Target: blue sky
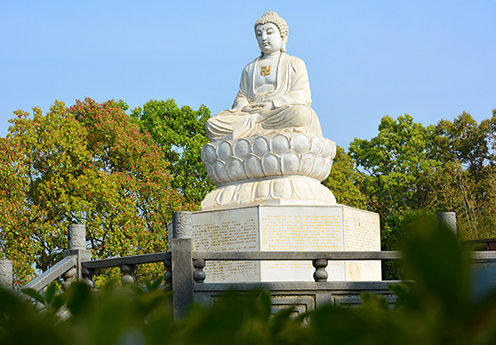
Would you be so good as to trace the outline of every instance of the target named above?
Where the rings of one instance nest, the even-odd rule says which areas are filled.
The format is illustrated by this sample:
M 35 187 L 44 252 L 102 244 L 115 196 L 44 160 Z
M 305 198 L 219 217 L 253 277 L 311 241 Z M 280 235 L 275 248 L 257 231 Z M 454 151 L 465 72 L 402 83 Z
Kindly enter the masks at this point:
M 375 136 L 381 118 L 386 115 L 394 117 L 407 113 L 423 125 L 434 124 L 443 118 L 452 120 L 465 110 L 479 121 L 489 117 L 496 104 L 496 0 L 450 1 L 354 1 L 242 1 L 82 1 L 27 1 L 17 0 L 0 3 L 0 136 L 6 136 L 13 110 L 20 109 L 28 111 L 36 105 L 46 112 L 56 99 L 72 106 L 76 99 L 90 97 L 100 102 L 110 99 L 124 99 L 133 109 L 152 99 L 175 99 L 179 105 L 188 105 L 196 109 L 203 103 L 215 114 L 231 106 L 237 91 L 242 68 L 259 54 L 253 30 L 253 23 L 267 10 L 277 11 L 288 23 L 290 32 L 287 53 L 302 58 L 307 66 L 312 92 L 313 106 L 320 119 L 324 135 L 346 148 L 354 138 L 369 139 Z

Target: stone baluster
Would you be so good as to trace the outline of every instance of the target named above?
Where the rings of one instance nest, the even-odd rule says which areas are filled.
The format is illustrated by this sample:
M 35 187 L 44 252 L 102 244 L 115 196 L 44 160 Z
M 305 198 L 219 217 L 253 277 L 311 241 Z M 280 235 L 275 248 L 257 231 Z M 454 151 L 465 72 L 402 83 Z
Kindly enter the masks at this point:
M 95 269 L 82 268 L 82 273 L 83 281 L 91 287 L 92 289 L 95 288 L 95 283 L 93 279 L 93 277 L 95 274 Z
M 328 260 L 324 259 L 315 259 L 317 260 L 313 260 L 313 265 L 316 269 L 316 270 L 313 275 L 315 282 L 326 282 L 328 278 L 328 274 L 326 270 L 325 269 L 328 264 Z
M 172 264 L 171 260 L 167 259 L 163 262 L 166 271 L 164 274 L 164 281 L 166 285 L 169 290 L 172 288 L 172 271 L 171 273 L 172 268 Z
M 193 265 L 195 269 L 194 274 L 194 278 L 197 283 L 204 283 L 204 281 L 206 277 L 205 273 L 203 270 L 205 266 L 205 260 L 201 259 L 198 259 L 193 261 Z
M 134 272 L 136 268 L 136 264 L 131 264 L 127 265 L 122 265 L 120 266 L 120 270 L 123 275 L 121 279 L 122 286 L 127 285 L 133 284 L 136 282 L 136 278 L 133 275 Z
M 11 289 L 12 287 L 12 261 L 8 260 L 0 260 L 0 288 L 6 288 Z
M 67 290 L 72 282 L 76 281 L 77 279 L 77 271 L 76 267 L 72 267 L 62 275 L 62 277 L 64 281 L 62 285 L 63 290 Z

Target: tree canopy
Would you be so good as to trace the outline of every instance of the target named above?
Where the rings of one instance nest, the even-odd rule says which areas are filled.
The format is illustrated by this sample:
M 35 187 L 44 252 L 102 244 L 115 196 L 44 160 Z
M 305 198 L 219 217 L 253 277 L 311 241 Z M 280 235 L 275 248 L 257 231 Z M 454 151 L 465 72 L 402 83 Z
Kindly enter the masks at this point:
M 365 176 L 362 187 L 365 195 L 369 198 L 367 208 L 372 211 L 377 212 L 382 216 L 386 218 L 393 213 L 401 210 L 426 208 L 432 205 L 431 191 L 433 191 L 432 176 L 440 166 L 440 162 L 433 158 L 431 152 L 433 126 L 426 127 L 414 122 L 412 117 L 407 114 L 404 116 L 400 116 L 395 120 L 388 116 L 383 117 L 378 128 L 379 134 L 370 140 L 356 139 L 350 144 L 350 156 L 356 160 L 358 166 L 365 172 Z
M 364 177 L 365 177 L 363 173 L 357 170 L 356 161 L 350 157 L 342 147 L 338 146 L 336 148 L 336 154 L 334 158 L 332 168 L 329 177 L 322 183 L 331 190 L 335 196 L 337 203 L 352 207 L 364 209 L 367 203 L 367 196 L 360 190 Z
M 178 107 L 173 100 L 160 101 L 152 100 L 126 114 L 127 106 L 123 101 L 98 103 L 88 98 L 69 107 L 57 101 L 44 116 L 39 108 L 33 108 L 33 115 L 16 110 L 7 136 L 0 139 L 0 246 L 2 257 L 13 260 L 17 284 L 23 284 L 37 269 L 45 271 L 58 261 L 67 245 L 66 230 L 69 223 L 83 223 L 87 226 L 88 243 L 95 258 L 101 258 L 167 250 L 167 223 L 176 209 L 195 210 L 208 192 L 214 188 L 201 161 L 201 147 L 208 142 L 204 127 L 211 113 L 204 105 L 196 111 L 187 106 Z M 443 119 L 435 125 L 423 126 L 407 114 L 396 119 L 386 116 L 381 119 L 377 136 L 369 140 L 357 139 L 350 143 L 349 152 L 338 146 L 331 174 L 323 183 L 334 192 L 338 203 L 380 213 L 383 249 L 397 249 L 409 224 L 419 217 L 432 216 L 441 211 L 457 212 L 458 232 L 462 240 L 496 237 L 496 108 L 490 118 L 478 123 L 465 111 L 452 121 Z
M 196 112 L 188 106 L 178 107 L 173 99 L 163 101 L 150 100 L 143 106 L 132 110 L 131 115 L 133 119 L 139 126 L 143 132 L 148 132 L 162 149 L 169 164 L 169 171 L 172 176 L 171 185 L 183 195 L 186 201 L 190 203 L 192 207 L 198 207 L 206 195 L 215 187 L 208 177 L 204 166 L 201 160 L 201 149 L 208 141 L 204 128 L 206 122 L 210 117 L 210 110 L 203 105 Z
M 16 283 L 23 284 L 36 268 L 44 271 L 57 262 L 67 245 L 66 232 L 69 223 L 84 223 L 87 228 L 87 237 L 94 258 L 101 258 L 167 250 L 167 223 L 171 218 L 172 212 L 181 208 L 185 200 L 172 185 L 172 180 L 164 153 L 155 143 L 151 136 L 138 128 L 116 102 L 110 101 L 101 104 L 87 99 L 67 108 L 62 102 L 56 102 L 44 116 L 39 108 L 34 108 L 32 116 L 22 111 L 15 112 L 7 138 L 0 138 L 0 207 L 2 214 L 0 221 L 0 243 L 2 256 L 13 260 Z
M 495 168 L 496 108 L 492 113 L 492 117 L 477 123 L 470 114 L 464 112 L 452 121 L 443 119 L 435 125 L 424 126 L 416 122 L 407 114 L 396 119 L 386 116 L 381 119 L 377 136 L 369 140 L 356 139 L 349 145 L 350 157 L 356 162 L 358 171 L 364 174 L 362 179 L 356 184 L 367 200 L 366 208 L 380 214 L 382 225 L 383 249 L 397 249 L 398 237 L 403 237 L 406 224 L 418 216 L 433 215 L 437 212 L 452 211 L 457 212 L 459 236 L 463 239 L 487 238 L 496 236 L 496 192 Z
M 443 163 L 442 173 L 438 174 L 438 197 L 437 201 L 440 209 L 456 212 L 459 232 L 462 239 L 474 239 L 496 237 L 496 168 L 495 164 L 496 132 L 496 109 L 493 109 L 491 117 L 482 121 L 479 125 L 470 114 L 464 112 L 452 121 L 446 120 L 439 121 L 435 128 L 435 135 L 434 139 L 437 159 Z

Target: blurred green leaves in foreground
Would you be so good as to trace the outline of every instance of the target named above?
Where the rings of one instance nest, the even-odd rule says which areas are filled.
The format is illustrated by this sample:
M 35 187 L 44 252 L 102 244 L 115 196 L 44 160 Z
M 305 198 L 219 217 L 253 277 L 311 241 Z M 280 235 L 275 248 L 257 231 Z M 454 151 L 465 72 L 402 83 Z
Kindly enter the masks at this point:
M 90 344 L 94 345 L 133 344 L 374 344 L 496 344 L 496 293 L 494 289 L 496 270 L 488 267 L 473 274 L 466 253 L 462 252 L 456 236 L 447 229 L 435 223 L 424 221 L 413 230 L 404 247 L 405 266 L 412 281 L 393 285 L 390 290 L 399 298 L 393 307 L 384 298 L 368 293 L 362 294 L 362 307 L 344 308 L 330 305 L 296 317 L 291 309 L 282 310 L 272 315 L 270 295 L 267 291 L 242 294 L 231 292 L 208 307 L 193 305 L 185 319 L 173 321 L 170 306 L 170 292 L 158 288 L 159 282 L 149 283 L 143 288 L 135 286 L 131 289 L 117 289 L 112 283 L 94 293 L 83 283 L 74 283 L 64 294 L 56 295 L 50 286 L 44 294 L 28 291 L 29 300 L 19 298 L 10 291 L 0 290 L 0 344 Z

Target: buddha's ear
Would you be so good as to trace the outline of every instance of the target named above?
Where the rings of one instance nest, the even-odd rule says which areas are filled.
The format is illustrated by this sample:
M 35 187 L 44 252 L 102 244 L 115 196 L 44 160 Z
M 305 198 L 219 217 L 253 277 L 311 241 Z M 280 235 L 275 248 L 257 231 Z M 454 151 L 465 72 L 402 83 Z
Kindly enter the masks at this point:
M 282 43 L 281 50 L 282 52 L 286 52 L 286 50 L 287 38 L 284 38 Z

